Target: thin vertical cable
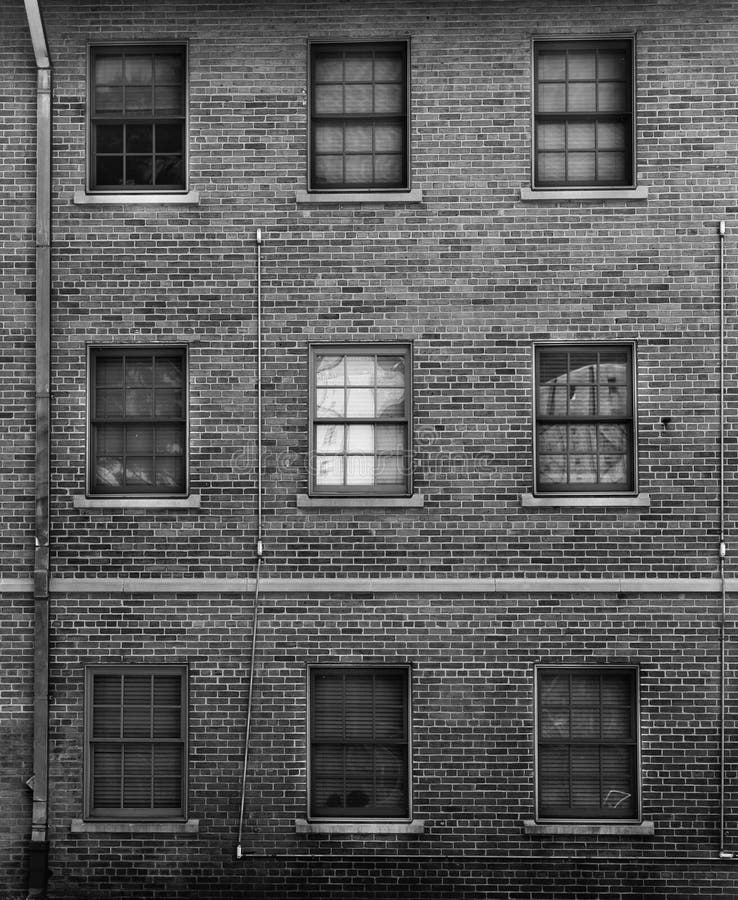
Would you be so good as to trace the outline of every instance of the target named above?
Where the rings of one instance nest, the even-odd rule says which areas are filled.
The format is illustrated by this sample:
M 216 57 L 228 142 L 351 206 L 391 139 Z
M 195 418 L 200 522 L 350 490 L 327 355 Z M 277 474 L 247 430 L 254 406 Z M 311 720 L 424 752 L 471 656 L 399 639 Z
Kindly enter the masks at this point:
M 256 460 L 257 480 L 257 521 L 256 564 L 251 633 L 251 648 L 248 683 L 248 692 L 241 785 L 240 807 L 236 851 L 236 859 L 242 858 L 242 840 L 245 809 L 248 765 L 249 761 L 255 668 L 259 619 L 260 593 L 260 574 L 263 552 L 262 460 L 262 309 L 261 286 L 261 254 L 262 236 L 261 229 L 256 229 L 257 276 L 256 309 L 257 370 L 256 375 L 257 401 L 257 456 Z

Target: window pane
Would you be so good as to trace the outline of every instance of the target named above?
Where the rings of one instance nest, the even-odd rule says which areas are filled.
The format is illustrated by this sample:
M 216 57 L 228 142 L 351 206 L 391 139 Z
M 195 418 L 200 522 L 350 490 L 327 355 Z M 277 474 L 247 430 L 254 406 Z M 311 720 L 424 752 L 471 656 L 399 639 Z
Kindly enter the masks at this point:
M 346 448 L 347 453 L 374 454 L 374 436 L 375 426 L 371 425 L 351 425 L 346 428 L 347 437 Z
M 316 181 L 319 185 L 330 184 L 344 184 L 343 165 L 343 156 L 336 156 L 320 155 L 315 157 L 315 165 L 314 170 Z
M 543 83 L 538 86 L 538 111 L 549 113 L 566 111 L 566 85 L 558 83 Z
M 117 55 L 115 56 L 97 56 L 94 63 L 94 80 L 97 85 L 117 85 L 122 83 L 123 77 L 123 65 L 121 56 Z
M 315 127 L 314 136 L 314 149 L 316 153 L 341 153 L 343 150 L 343 127 L 339 125 L 330 125 L 320 124 Z
M 565 150 L 565 125 L 562 123 L 537 124 L 537 145 L 540 150 Z
M 595 148 L 595 127 L 594 123 L 570 123 L 567 127 L 567 146 L 569 150 L 587 150 Z
M 153 467 L 153 460 L 149 458 L 129 457 L 126 462 L 125 478 L 128 485 L 132 487 L 149 486 L 153 486 L 154 482 Z
M 126 158 L 126 184 L 131 185 L 148 185 L 153 183 L 153 167 L 151 157 L 147 156 L 130 156 Z
M 626 146 L 626 131 L 623 122 L 598 122 L 596 127 L 597 133 L 597 146 L 600 151 L 605 150 L 625 150 Z
M 180 85 L 184 83 L 183 58 L 180 54 L 157 54 L 155 60 L 155 79 L 158 84 L 175 84 Z
M 344 449 L 344 441 L 345 427 L 342 425 L 318 425 L 316 428 L 316 451 L 319 453 L 328 453 L 335 454 L 342 453 Z
M 375 86 L 374 95 L 374 108 L 376 113 L 393 114 L 399 114 L 403 112 L 404 106 L 404 86 L 400 84 L 379 84 Z
M 126 128 L 126 153 L 150 153 L 153 149 L 153 128 L 149 125 L 128 125 Z
M 347 124 L 345 131 L 345 150 L 348 152 L 367 151 L 371 153 L 373 146 L 373 129 L 371 124 Z
M 314 76 L 316 83 L 325 82 L 340 82 L 343 78 L 343 58 L 339 55 L 329 55 L 317 54 L 314 60 Z
M 404 83 L 405 76 L 403 55 L 397 52 L 384 52 L 380 51 L 375 54 L 374 77 L 377 82 L 389 82 Z
M 570 112 L 592 112 L 596 110 L 596 94 L 595 85 L 592 83 L 569 82 L 567 89 L 567 110 Z
M 401 125 L 387 124 L 377 124 L 375 128 L 374 147 L 377 152 L 390 151 L 401 153 L 403 149 L 404 139 L 404 130 Z
M 627 177 L 625 156 L 621 153 L 599 153 L 597 156 L 597 176 L 598 180 L 609 183 L 624 182 Z
M 123 161 L 122 157 L 98 157 L 96 158 L 95 171 L 96 184 L 99 186 L 104 185 L 114 186 L 123 184 Z
M 344 80 L 347 82 L 371 82 L 373 77 L 373 54 L 370 52 L 352 52 L 346 54 L 344 68 Z
M 347 404 L 346 413 L 347 417 L 364 418 L 372 418 L 375 414 L 375 393 L 373 389 L 351 388 L 346 391 Z
M 359 155 L 357 156 L 347 156 L 344 158 L 345 180 L 346 184 L 367 185 L 373 182 L 373 159 L 371 155 Z
M 117 113 L 122 112 L 123 106 L 123 91 L 122 87 L 116 86 L 107 87 L 99 86 L 95 90 L 95 111 L 98 113 Z
M 541 50 L 538 54 L 538 59 L 537 72 L 539 80 L 544 81 L 564 81 L 566 77 L 566 53 L 563 51 L 557 51 Z
M 95 460 L 94 479 L 94 486 L 101 487 L 117 488 L 122 486 L 124 475 L 122 459 L 118 458 L 101 457 Z
M 377 416 L 382 417 L 402 417 L 405 413 L 405 392 L 401 389 L 378 389 L 376 398 L 377 406 Z
M 170 389 L 160 388 L 155 391 L 155 415 L 163 417 L 177 418 L 183 416 L 183 395 L 181 390 L 177 389 Z
M 373 386 L 375 382 L 375 360 L 373 356 L 346 356 L 346 384 L 353 386 Z
M 346 484 L 351 486 L 372 485 L 375 483 L 375 460 L 374 456 L 346 456 Z
M 316 413 L 319 418 L 343 417 L 345 413 L 345 391 L 341 389 L 330 389 L 318 388 L 316 398 Z
M 122 154 L 123 150 L 123 127 L 120 125 L 98 125 L 96 129 L 96 149 L 98 153 L 115 153 Z
M 619 82 L 605 82 L 599 84 L 597 88 L 597 108 L 599 112 L 616 112 L 627 111 L 629 107 L 627 91 L 627 85 Z
M 314 110 L 316 114 L 321 115 L 339 114 L 344 113 L 343 85 L 316 85 L 314 92 Z
M 342 457 L 338 457 L 320 456 L 316 461 L 316 483 L 323 486 L 332 485 L 342 485 L 344 480 L 343 475 L 344 470 Z
M 183 130 L 182 126 L 178 124 L 172 125 L 165 125 L 157 124 L 155 129 L 156 137 L 156 147 L 157 153 L 174 154 L 181 154 L 183 150 Z
M 547 153 L 538 153 L 538 179 L 543 182 L 561 182 L 565 180 L 566 174 L 566 156 L 562 153 Z
M 150 86 L 140 87 L 128 86 L 125 90 L 125 108 L 127 113 L 146 114 L 151 114 L 153 110 L 153 103 L 152 90 Z
M 180 86 L 176 85 L 157 85 L 155 89 L 155 114 L 162 116 L 175 116 L 182 115 L 184 111 L 183 104 L 183 94 Z
M 402 157 L 397 155 L 377 154 L 374 158 L 374 179 L 376 184 L 381 185 L 398 185 L 402 183 L 403 179 L 403 161 Z
M 593 81 L 596 77 L 596 60 L 595 51 L 591 50 L 569 50 L 567 59 L 568 67 L 567 75 L 569 80 L 578 80 Z
M 341 356 L 332 356 L 318 355 L 316 358 L 316 381 L 317 385 L 343 385 L 344 381 L 344 363 L 345 357 Z
M 153 79 L 152 58 L 149 56 L 127 56 L 125 60 L 125 80 L 127 85 L 150 85 Z

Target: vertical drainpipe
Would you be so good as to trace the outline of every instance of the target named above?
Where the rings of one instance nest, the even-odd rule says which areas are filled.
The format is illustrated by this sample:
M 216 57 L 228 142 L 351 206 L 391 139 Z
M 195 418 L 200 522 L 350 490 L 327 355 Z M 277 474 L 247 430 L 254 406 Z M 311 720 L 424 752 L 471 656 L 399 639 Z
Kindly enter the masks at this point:
M 35 234 L 36 255 L 35 388 L 35 540 L 33 579 L 34 607 L 34 707 L 33 774 L 28 783 L 33 792 L 32 827 L 29 854 L 29 898 L 42 897 L 46 894 L 48 851 L 48 681 L 49 633 L 49 542 L 50 520 L 49 508 L 50 410 L 50 283 L 51 205 L 51 64 L 38 0 L 24 0 L 37 71 L 36 223 Z

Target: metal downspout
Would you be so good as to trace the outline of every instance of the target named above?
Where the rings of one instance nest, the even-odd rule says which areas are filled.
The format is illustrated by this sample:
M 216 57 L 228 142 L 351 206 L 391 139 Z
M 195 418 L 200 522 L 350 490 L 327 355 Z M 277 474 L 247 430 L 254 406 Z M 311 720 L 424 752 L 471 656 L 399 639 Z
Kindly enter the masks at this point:
M 260 572 L 263 555 L 262 459 L 263 426 L 262 421 L 262 337 L 261 258 L 262 236 L 261 229 L 256 229 L 257 278 L 256 318 L 257 342 L 257 457 L 256 461 L 257 477 L 257 520 L 256 565 L 252 620 L 251 647 L 248 682 L 248 694 L 241 785 L 240 805 L 236 851 L 236 859 L 242 859 L 242 841 L 246 799 L 247 777 L 250 747 L 251 725 L 253 706 L 253 693 L 259 619 L 259 608 Z
M 24 0 L 37 71 L 36 219 L 35 240 L 36 250 L 35 399 L 35 539 L 33 581 L 34 603 L 34 710 L 33 773 L 28 783 L 33 792 L 32 831 L 29 852 L 29 897 L 42 897 L 46 894 L 48 859 L 48 668 L 49 644 L 49 544 L 50 522 L 49 493 L 50 427 L 50 388 L 51 176 L 51 64 L 38 0 Z
M 725 566 L 726 551 L 725 532 L 725 315 L 724 260 L 725 222 L 721 221 L 719 225 L 719 549 L 719 574 L 721 599 L 720 622 L 720 688 L 719 692 L 720 712 L 719 736 L 720 746 L 720 839 L 719 854 L 721 858 L 733 858 L 735 854 L 725 849 L 726 826 L 725 821 L 726 801 L 725 797 L 726 777 L 726 688 L 727 674 L 726 641 L 727 601 Z

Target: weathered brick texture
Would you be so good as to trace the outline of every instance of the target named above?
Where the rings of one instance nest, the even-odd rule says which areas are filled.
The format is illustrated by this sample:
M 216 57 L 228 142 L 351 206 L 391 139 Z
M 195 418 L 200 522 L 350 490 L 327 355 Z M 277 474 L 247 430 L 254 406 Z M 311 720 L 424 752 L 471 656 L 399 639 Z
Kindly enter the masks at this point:
M 737 501 L 735 243 L 737 7 L 726 0 L 642 2 L 373 0 L 76 3 L 42 0 L 53 66 L 52 497 L 49 897 L 59 900 L 146 898 L 483 898 L 611 900 L 729 898 L 738 894 L 738 868 L 719 852 L 720 610 L 718 575 L 719 222 L 726 221 L 726 572 L 732 579 Z M 32 770 L 33 550 L 35 73 L 23 4 L 4 3 L 0 67 L 2 304 L 0 378 L 0 604 L 2 654 L 0 743 L 0 897 L 18 899 L 26 883 L 24 844 L 30 833 L 30 797 L 22 783 Z M 530 837 L 522 824 L 534 815 L 534 665 L 636 665 L 640 672 L 642 813 L 656 827 L 654 836 Z M 412 664 L 414 816 L 426 823 L 422 835 L 300 836 L 294 820 L 306 817 L 306 666 L 327 663 Z M 175 663 L 189 670 L 189 815 L 201 822 L 198 835 L 73 834 L 71 821 L 83 817 L 84 667 L 107 663 Z M 547 340 L 637 343 L 639 487 L 651 506 L 525 508 L 520 497 L 531 489 L 532 345 Z M 520 200 L 530 182 L 531 36 L 636 34 L 637 165 L 648 200 Z M 309 342 L 413 342 L 414 489 L 425 497 L 420 508 L 297 508 L 307 488 Z M 406 39 L 410 39 L 413 187 L 423 190 L 421 203 L 297 204 L 306 182 L 306 80 L 308 39 Z M 187 343 L 189 367 L 190 486 L 202 505 L 193 509 L 76 508 L 85 491 L 88 346 Z M 188 41 L 190 185 L 200 204 L 87 206 L 72 202 L 85 185 L 88 44 L 146 40 Z M 262 595 L 243 859 L 235 859 L 250 655 L 256 530 L 256 228 L 263 230 L 264 579 L 291 578 L 294 586 Z M 398 584 L 396 592 L 309 591 L 300 579 L 518 578 L 674 579 L 664 590 L 434 590 Z M 738 851 L 734 596 L 728 596 L 726 832 Z M 172 579 L 206 579 L 202 588 L 158 589 Z M 702 591 L 681 590 L 677 581 L 702 579 Z M 146 592 L 115 581 L 147 578 Z

